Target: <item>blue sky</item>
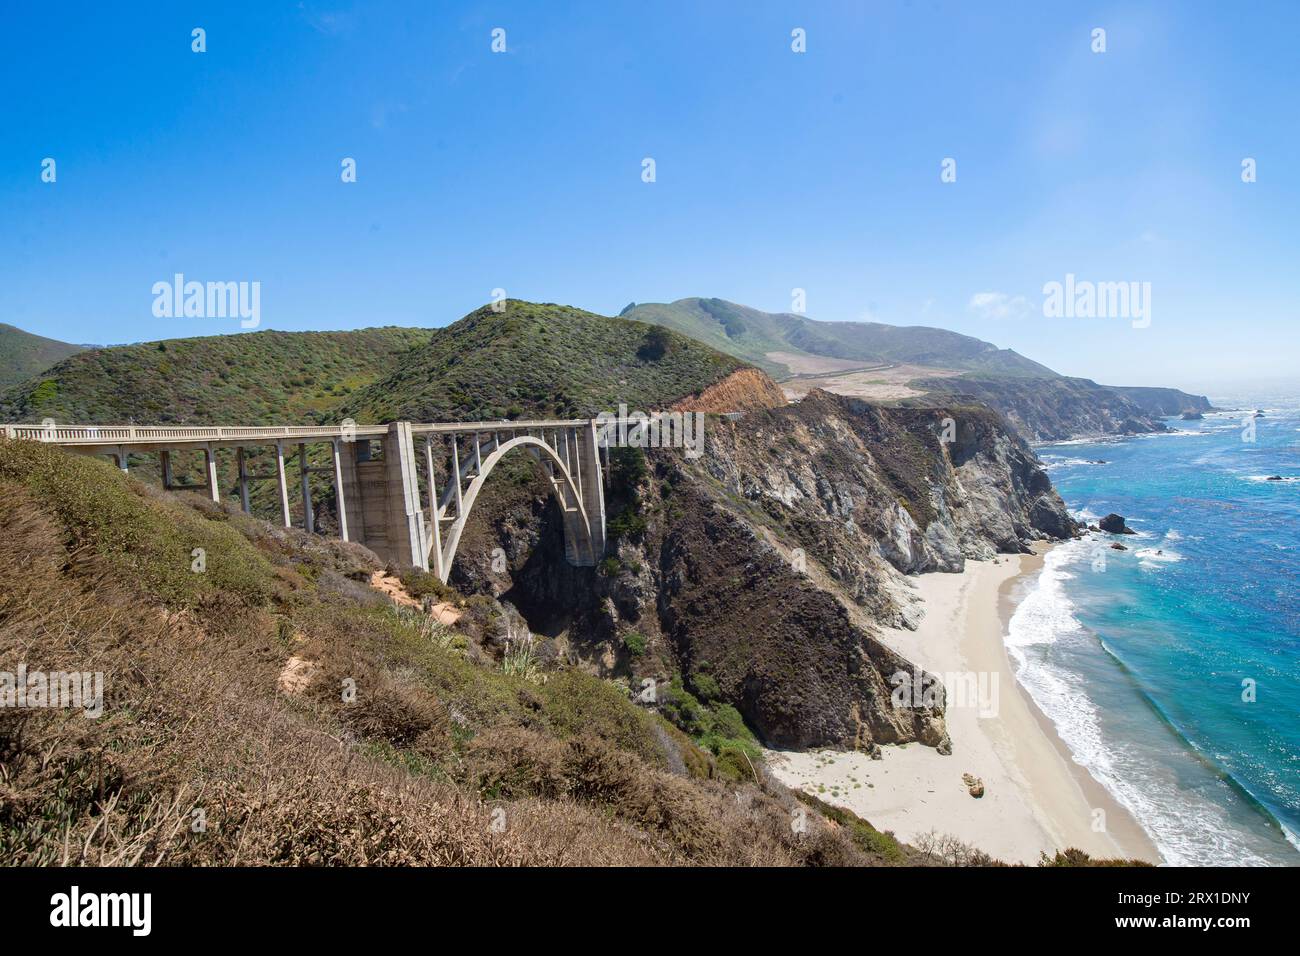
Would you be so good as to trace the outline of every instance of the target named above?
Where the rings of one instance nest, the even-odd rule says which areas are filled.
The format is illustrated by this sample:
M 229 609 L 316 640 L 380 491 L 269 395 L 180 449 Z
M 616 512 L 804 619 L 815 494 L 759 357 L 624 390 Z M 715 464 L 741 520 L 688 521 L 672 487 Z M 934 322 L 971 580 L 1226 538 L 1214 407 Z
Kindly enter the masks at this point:
M 262 328 L 335 329 L 381 324 L 444 325 L 490 299 L 492 290 L 614 314 L 627 303 L 715 295 L 776 312 L 790 309 L 792 288 L 806 289 L 809 316 L 945 326 L 1014 348 L 1061 371 L 1119 383 L 1176 385 L 1292 374 L 1300 367 L 1300 59 L 1295 53 L 1300 5 L 1199 3 L 599 3 L 269 2 L 25 4 L 7 11 L 0 46 L 0 320 L 63 340 L 104 343 L 238 331 L 238 320 L 154 318 L 152 285 L 181 271 L 188 279 L 261 282 Z M 1042 285 L 1070 273 L 1083 280 L 1151 282 L 1151 327 L 1121 319 L 1045 318 Z M 356 158 L 358 182 L 340 182 L 342 158 Z M 207 30 L 207 53 L 191 52 L 192 28 Z M 1241 182 L 1242 158 L 1256 159 L 1258 182 Z M 505 28 L 507 53 L 491 52 L 491 30 Z M 806 29 L 807 53 L 791 52 L 793 28 Z M 641 182 L 642 158 L 655 158 L 657 182 Z M 940 163 L 955 158 L 957 182 L 940 182 Z M 41 182 L 43 158 L 57 160 L 57 182 Z M 1106 29 L 1106 53 L 1092 53 L 1091 31 Z

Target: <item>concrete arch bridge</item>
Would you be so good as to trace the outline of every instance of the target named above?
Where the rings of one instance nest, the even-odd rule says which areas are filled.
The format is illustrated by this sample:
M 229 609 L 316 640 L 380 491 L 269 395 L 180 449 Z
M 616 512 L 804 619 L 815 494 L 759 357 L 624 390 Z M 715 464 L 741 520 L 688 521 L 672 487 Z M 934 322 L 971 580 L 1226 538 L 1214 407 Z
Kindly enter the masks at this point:
M 309 475 L 322 471 L 330 473 L 337 504 L 340 537 L 364 544 L 386 561 L 431 571 L 446 583 L 467 520 L 487 478 L 502 459 L 514 453 L 530 456 L 542 470 L 562 511 L 567 559 L 576 566 L 595 566 L 606 547 L 603 475 L 595 419 L 428 424 L 397 422 L 387 425 L 232 427 L 110 425 L 106 426 L 2 425 L 5 437 L 50 442 L 80 453 L 111 456 L 125 472 L 130 455 L 158 455 L 164 488 L 199 488 L 219 502 L 217 453 L 234 453 L 242 508 L 250 511 L 249 488 L 254 481 L 277 481 L 283 526 L 291 527 L 290 492 L 285 469 L 286 454 L 298 453 L 304 527 L 315 530 Z M 203 480 L 195 486 L 173 481 L 172 453 L 197 450 L 204 454 Z M 275 468 L 260 474 L 249 469 L 248 451 L 273 447 Z M 308 464 L 308 445 L 329 444 L 332 462 L 325 468 Z M 424 479 L 419 478 L 418 455 L 424 455 Z M 447 476 L 441 489 L 435 479 L 440 470 Z

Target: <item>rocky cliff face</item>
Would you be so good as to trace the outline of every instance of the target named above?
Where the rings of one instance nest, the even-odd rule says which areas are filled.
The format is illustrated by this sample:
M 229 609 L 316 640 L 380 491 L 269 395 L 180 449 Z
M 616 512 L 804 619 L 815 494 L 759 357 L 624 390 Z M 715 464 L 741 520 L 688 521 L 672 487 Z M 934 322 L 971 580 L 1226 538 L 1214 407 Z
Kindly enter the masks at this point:
M 1075 526 L 1027 447 L 994 413 L 980 407 L 887 408 L 815 391 L 798 405 L 752 411 L 738 420 L 709 419 L 704 457 L 690 462 L 674 449 L 648 452 L 648 470 L 633 489 L 613 487 L 609 493 L 610 524 L 628 528 L 601 569 L 577 569 L 564 564 L 558 516 L 532 485 L 508 485 L 484 495 L 458 556 L 452 582 L 466 590 L 486 590 L 516 605 L 535 630 L 549 635 L 549 653 L 567 655 L 604 674 L 663 681 L 679 673 L 691 687 L 705 675 L 768 744 L 789 747 L 836 746 L 872 750 L 878 743 L 915 741 L 946 748 L 941 691 L 932 706 L 897 706 L 891 698 L 895 675 L 913 668 L 871 635 L 874 625 L 912 625 L 918 613 L 906 573 L 961 569 L 966 558 L 1024 550 L 1032 540 L 1072 535 Z M 502 548 L 506 569 L 492 572 L 492 548 Z
M 913 673 L 912 665 L 859 628 L 835 596 L 798 570 L 760 529 L 708 494 L 691 489 L 674 496 L 684 511 L 658 545 L 654 610 L 678 666 L 693 685 L 701 674 L 716 680 L 724 700 L 736 706 L 759 737 L 773 746 L 799 748 L 830 745 L 872 751 L 879 743 L 917 742 L 949 750 L 941 692 L 934 707 L 896 707 L 891 700 L 892 676 Z
M 803 552 L 804 560 L 820 565 L 857 603 L 871 610 L 878 622 L 905 625 L 911 617 L 905 602 L 899 602 L 898 574 L 960 570 L 968 557 L 986 559 L 999 552 L 1022 552 L 1033 539 L 1068 537 L 1075 528 L 1032 453 L 992 411 L 977 407 L 927 408 L 886 408 L 816 390 L 796 406 L 717 425 L 708 437 L 706 454 L 696 466 L 726 497 L 743 501 Z
M 1117 389 L 1078 378 L 960 378 L 928 379 L 909 383 L 932 393 L 926 400 L 938 402 L 978 402 L 996 410 L 1006 417 L 1023 437 L 1031 441 L 1056 441 L 1077 438 L 1161 432 L 1168 429 L 1159 419 L 1168 413 L 1161 411 L 1157 402 L 1146 400 L 1141 404 Z
M 1214 409 L 1206 396 L 1190 394 L 1173 388 L 1108 386 L 1112 391 L 1116 392 L 1137 405 L 1147 413 L 1165 417 L 1177 416 L 1187 412 L 1198 412 L 1203 413 Z

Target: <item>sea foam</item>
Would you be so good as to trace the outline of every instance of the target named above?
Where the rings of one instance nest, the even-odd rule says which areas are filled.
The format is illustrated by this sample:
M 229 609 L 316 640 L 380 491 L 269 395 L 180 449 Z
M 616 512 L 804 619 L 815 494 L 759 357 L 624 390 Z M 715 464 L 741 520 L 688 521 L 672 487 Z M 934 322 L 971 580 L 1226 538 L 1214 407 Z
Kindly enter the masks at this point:
M 1100 709 L 1091 697 L 1084 677 L 1059 663 L 1071 653 L 1095 653 L 1099 646 L 1110 658 L 1115 656 L 1078 619 L 1075 607 L 1066 591 L 1066 583 L 1087 570 L 1097 551 L 1096 545 L 1084 539 L 1060 544 L 1047 554 L 1035 587 L 1021 600 L 1010 621 L 1005 641 L 1019 681 L 1053 725 L 1078 762 L 1141 824 L 1165 861 L 1176 865 L 1220 865 L 1229 860 L 1244 865 L 1266 865 L 1269 861 L 1233 839 L 1231 823 L 1224 808 L 1202 795 L 1181 792 L 1176 774 L 1155 766 L 1143 748 L 1105 738 Z

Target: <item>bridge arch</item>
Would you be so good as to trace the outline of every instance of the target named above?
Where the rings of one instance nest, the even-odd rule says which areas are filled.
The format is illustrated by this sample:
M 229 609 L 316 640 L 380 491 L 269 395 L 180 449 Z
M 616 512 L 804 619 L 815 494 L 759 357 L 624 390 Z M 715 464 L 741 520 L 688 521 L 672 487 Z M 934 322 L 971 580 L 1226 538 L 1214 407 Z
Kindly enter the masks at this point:
M 455 493 L 447 494 L 448 504 L 440 508 L 435 501 L 434 525 L 450 517 L 452 522 L 444 539 L 440 533 L 429 535 L 429 565 L 445 584 L 448 579 L 464 528 L 479 494 L 494 469 L 504 457 L 517 449 L 524 449 L 545 471 L 551 493 L 560 507 L 563 516 L 566 553 L 570 563 L 581 566 L 594 566 L 600 557 L 595 536 L 584 504 L 580 484 L 556 448 L 543 439 L 528 435 L 519 435 L 496 444 L 491 452 L 481 459 L 481 464 L 467 486 L 461 491 L 459 508 L 454 517 L 442 514 L 456 499 Z

